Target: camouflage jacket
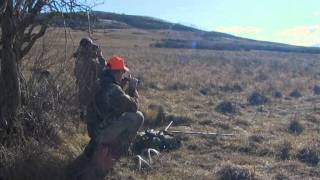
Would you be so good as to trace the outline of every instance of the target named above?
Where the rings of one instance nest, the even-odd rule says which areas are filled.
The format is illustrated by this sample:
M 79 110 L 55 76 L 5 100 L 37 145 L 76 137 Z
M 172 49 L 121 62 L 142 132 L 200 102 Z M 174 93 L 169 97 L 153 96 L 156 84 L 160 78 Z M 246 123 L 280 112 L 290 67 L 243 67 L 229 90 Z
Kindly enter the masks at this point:
M 125 93 L 120 84 L 116 83 L 113 77 L 106 71 L 105 71 L 100 80 L 100 88 L 97 92 L 95 96 L 95 100 L 89 108 L 87 121 L 89 134 L 90 137 L 95 136 L 100 133 L 99 131 L 107 127 L 112 121 L 116 121 L 123 113 L 128 112 L 137 112 L 139 103 L 138 102 L 138 95 L 137 91 L 133 92 Z
M 86 49 L 80 46 L 77 51 L 74 55 L 74 57 L 76 57 L 75 65 L 75 69 L 74 73 L 75 73 L 77 87 L 79 91 L 80 104 L 87 105 L 89 101 L 94 98 L 90 95 L 94 93 L 97 85 L 96 82 L 102 71 L 104 67 L 104 60 L 103 58 L 99 58 L 99 63 L 96 59 L 94 55 L 96 55 L 90 49 Z

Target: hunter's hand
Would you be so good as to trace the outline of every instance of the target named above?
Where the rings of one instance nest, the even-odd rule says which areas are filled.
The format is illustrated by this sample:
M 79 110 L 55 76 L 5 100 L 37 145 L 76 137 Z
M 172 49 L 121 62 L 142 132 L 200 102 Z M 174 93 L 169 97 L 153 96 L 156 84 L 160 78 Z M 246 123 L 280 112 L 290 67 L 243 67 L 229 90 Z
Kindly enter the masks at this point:
M 103 56 L 101 48 L 99 47 L 97 50 L 96 54 L 98 58 L 103 58 Z
M 128 84 L 129 80 L 130 79 L 126 77 L 122 79 L 120 83 L 120 86 L 123 88 Z
M 135 78 L 130 76 L 129 79 L 129 90 L 131 91 L 135 91 L 137 88 L 138 83 L 138 79 Z

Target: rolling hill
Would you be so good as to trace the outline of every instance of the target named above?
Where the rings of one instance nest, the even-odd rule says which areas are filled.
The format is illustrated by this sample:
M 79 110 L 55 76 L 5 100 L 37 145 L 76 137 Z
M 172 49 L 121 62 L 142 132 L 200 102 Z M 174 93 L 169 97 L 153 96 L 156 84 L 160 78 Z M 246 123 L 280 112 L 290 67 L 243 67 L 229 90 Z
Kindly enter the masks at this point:
M 256 50 L 287 52 L 308 53 L 320 53 L 320 48 L 316 47 L 310 47 L 296 46 L 279 43 L 260 41 L 239 37 L 224 33 L 211 31 L 206 31 L 187 26 L 180 24 L 172 23 L 162 20 L 150 17 L 130 15 L 96 11 L 90 15 L 90 24 L 93 29 L 128 29 L 133 28 L 147 30 L 166 30 L 174 33 L 177 32 L 186 35 L 178 36 L 170 36 L 154 43 L 150 46 L 161 48 L 175 48 L 198 49 L 221 50 L 245 51 Z M 64 26 L 64 19 L 68 27 L 75 29 L 81 29 L 83 30 L 88 28 L 88 17 L 86 13 L 70 13 L 65 15 L 65 19 L 61 15 L 57 15 L 52 18 L 52 25 L 61 27 Z

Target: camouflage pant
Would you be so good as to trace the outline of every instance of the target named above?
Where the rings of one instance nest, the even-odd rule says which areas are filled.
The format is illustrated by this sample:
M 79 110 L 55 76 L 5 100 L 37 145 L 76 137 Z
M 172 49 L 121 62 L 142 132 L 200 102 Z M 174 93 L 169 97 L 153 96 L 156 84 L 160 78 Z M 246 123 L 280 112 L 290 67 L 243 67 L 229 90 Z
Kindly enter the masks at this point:
M 129 137 L 126 138 L 132 139 L 136 134 L 139 129 L 142 125 L 144 120 L 144 117 L 142 113 L 138 111 L 139 112 L 134 113 L 130 112 L 123 113 L 119 118 L 118 120 L 111 122 L 109 126 L 102 130 L 97 138 L 97 142 L 100 144 L 107 144 L 111 142 L 123 133 L 127 133 L 125 134 Z
M 144 122 L 144 118 L 143 114 L 139 111 L 135 113 L 131 112 L 129 112 L 123 113 L 119 118 L 110 122 L 109 122 L 107 126 L 101 129 L 100 125 L 89 124 L 87 125 L 89 135 L 92 139 L 90 142 L 94 143 L 92 145 L 88 144 L 87 148 L 91 149 L 95 146 L 99 144 L 107 144 L 112 143 L 115 139 L 119 139 L 120 137 L 123 142 L 129 141 L 127 142 L 129 142 L 134 138 L 137 132 L 140 128 Z
M 114 164 L 117 160 L 128 148 L 129 143 L 133 140 L 137 132 L 142 125 L 144 120 L 143 114 L 140 112 L 134 113 L 128 112 L 122 114 L 117 121 L 112 122 L 109 126 L 102 130 L 97 137 L 91 139 L 89 143 L 82 154 L 72 163 L 69 169 L 69 177 L 72 177 L 74 179 L 91 180 L 98 180 L 103 179 L 107 172 Z

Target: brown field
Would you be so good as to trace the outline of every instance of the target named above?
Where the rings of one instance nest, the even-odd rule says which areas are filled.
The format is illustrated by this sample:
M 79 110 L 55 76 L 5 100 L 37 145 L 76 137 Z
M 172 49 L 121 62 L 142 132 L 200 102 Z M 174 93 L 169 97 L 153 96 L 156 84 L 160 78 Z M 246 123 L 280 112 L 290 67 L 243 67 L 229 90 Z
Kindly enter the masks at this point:
M 320 84 L 320 55 L 313 54 L 283 53 L 260 51 L 226 51 L 152 48 L 148 46 L 160 39 L 176 37 L 193 39 L 192 33 L 185 33 L 181 32 L 131 29 L 113 30 L 96 30 L 92 35 L 101 46 L 105 57 L 117 54 L 125 57 L 133 75 L 142 81 L 139 91 L 141 96 L 141 109 L 146 115 L 147 123 L 152 124 L 156 120 L 157 112 L 148 108 L 152 104 L 162 106 L 166 116 L 172 115 L 181 119 L 185 119 L 185 123 L 174 125 L 171 130 L 188 130 L 210 132 L 235 133 L 235 137 L 220 137 L 183 135 L 183 147 L 174 151 L 164 152 L 152 170 L 140 172 L 136 170 L 133 160 L 129 157 L 122 158 L 106 179 L 229 179 L 223 172 L 238 173 L 252 179 L 320 179 L 320 173 L 319 164 L 309 164 L 300 159 L 299 152 L 304 148 L 315 153 L 310 159 L 320 158 L 320 125 L 320 96 L 315 95 L 313 91 L 314 85 Z M 57 131 L 58 139 L 53 145 L 49 143 L 44 146 L 37 144 L 31 147 L 45 148 L 40 157 L 35 155 L 20 161 L 13 162 L 11 179 L 63 179 L 63 170 L 65 165 L 81 153 L 89 139 L 86 134 L 84 123 L 79 121 L 75 109 L 75 98 L 71 98 L 66 103 L 62 104 L 65 114 L 60 116 L 51 112 L 50 116 L 60 118 L 57 122 L 61 128 Z M 55 76 L 62 92 L 71 96 L 75 93 L 73 71 L 73 65 L 74 59 L 69 58 L 77 46 L 80 39 L 86 36 L 86 32 L 68 30 L 66 35 L 62 29 L 51 29 L 47 35 L 36 45 L 26 58 L 23 68 L 26 79 L 30 78 L 30 70 L 36 66 L 48 69 Z M 215 107 L 222 101 L 231 101 L 238 105 L 239 112 L 235 114 L 223 114 L 216 111 Z M 269 97 L 269 102 L 263 105 L 250 106 L 246 100 L 255 90 Z M 297 121 L 305 129 L 299 134 L 290 133 L 288 128 L 292 121 Z M 302 97 L 298 98 L 288 96 L 295 88 L 301 92 Z M 284 97 L 276 99 L 272 96 L 275 91 L 280 91 Z M 243 89 L 238 91 L 232 88 L 235 84 Z M 65 52 L 65 34 L 67 38 L 67 52 Z M 163 127 L 169 122 L 164 122 L 158 129 Z

